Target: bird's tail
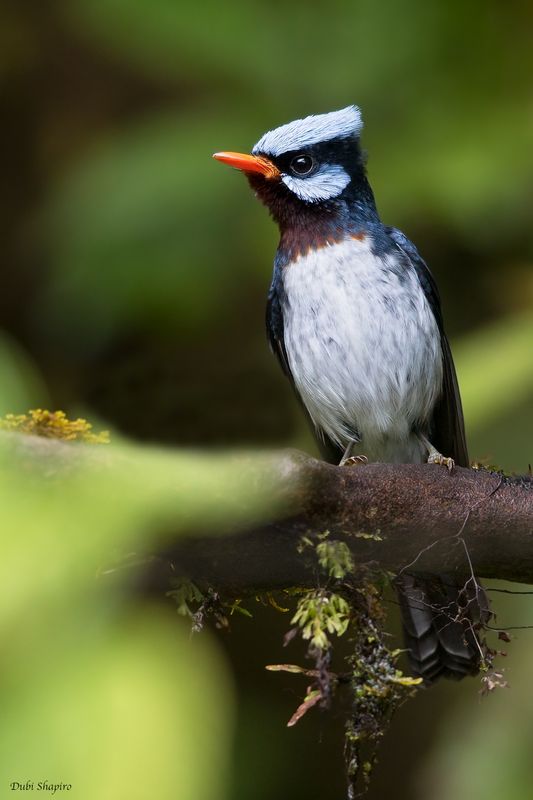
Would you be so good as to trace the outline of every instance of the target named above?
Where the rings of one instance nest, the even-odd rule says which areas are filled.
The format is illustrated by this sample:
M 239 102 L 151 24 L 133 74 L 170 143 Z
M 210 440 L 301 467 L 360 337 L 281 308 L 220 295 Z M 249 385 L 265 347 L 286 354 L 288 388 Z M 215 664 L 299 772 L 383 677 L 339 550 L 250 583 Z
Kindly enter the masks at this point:
M 404 634 L 412 672 L 423 679 L 426 684 L 431 684 L 441 676 L 458 680 L 468 675 L 475 675 L 479 670 L 482 654 L 482 650 L 476 630 L 478 623 L 487 621 L 490 616 L 488 599 L 482 587 L 477 584 L 471 589 L 446 576 L 402 574 L 396 581 L 403 624 Z

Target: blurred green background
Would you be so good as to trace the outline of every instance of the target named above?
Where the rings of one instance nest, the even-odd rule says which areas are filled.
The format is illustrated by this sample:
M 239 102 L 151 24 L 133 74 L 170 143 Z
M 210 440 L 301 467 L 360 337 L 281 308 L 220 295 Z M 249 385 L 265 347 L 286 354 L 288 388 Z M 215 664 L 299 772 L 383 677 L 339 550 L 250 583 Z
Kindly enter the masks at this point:
M 248 150 L 265 130 L 302 115 L 330 111 L 354 102 L 363 108 L 369 174 L 383 219 L 412 237 L 437 277 L 462 389 L 471 456 L 522 473 L 531 461 L 533 377 L 533 160 L 532 5 L 524 2 L 393 2 L 349 1 L 189 3 L 166 0 L 3 0 L 0 31 L 0 112 L 2 287 L 0 295 L 0 412 L 20 413 L 36 405 L 85 414 L 125 437 L 152 445 L 219 448 L 296 446 L 315 451 L 296 402 L 265 342 L 264 305 L 278 233 L 240 175 L 212 162 L 211 153 L 220 149 Z M 66 780 L 75 773 L 72 796 L 255 800 L 343 797 L 342 714 L 310 716 L 289 732 L 283 727 L 305 689 L 284 676 L 264 674 L 263 665 L 288 658 L 280 643 L 289 619 L 258 604 L 253 622 L 238 617 L 229 636 L 207 635 L 189 645 L 186 628 L 165 609 L 132 612 L 123 596 L 96 600 L 89 586 L 76 593 L 67 577 L 106 560 L 100 534 L 94 550 L 71 545 L 104 530 L 110 549 L 150 547 L 150 525 L 131 497 L 155 498 L 141 480 L 120 487 L 115 515 L 101 514 L 116 502 L 97 484 L 92 497 L 78 483 L 68 489 L 75 501 L 65 509 L 61 492 L 31 486 L 31 508 L 18 493 L 25 473 L 4 490 L 5 603 L 3 635 L 12 643 L 2 693 L 10 699 L 10 724 L 16 726 L 2 769 L 2 797 L 10 780 Z M 509 646 L 508 675 L 512 688 L 478 704 L 477 683 L 438 686 L 402 708 L 385 743 L 371 798 L 525 800 L 533 795 L 533 718 L 529 685 L 533 637 L 526 630 Z M 501 625 L 533 624 L 533 599 L 493 596 Z M 158 477 L 168 472 L 167 456 L 138 449 L 135 457 Z M 204 483 L 201 469 L 187 489 L 193 498 L 220 498 L 221 486 Z M 65 569 L 49 573 L 38 567 L 48 546 Z M 178 481 L 192 470 L 185 456 L 174 465 Z M 34 653 L 41 652 L 46 667 L 36 675 Z M 26 553 L 40 553 L 33 570 L 26 566 Z M 69 741 L 73 750 L 59 759 L 62 740 Z M 185 523 L 194 512 L 175 507 Z M 54 586 L 55 604 L 43 602 Z

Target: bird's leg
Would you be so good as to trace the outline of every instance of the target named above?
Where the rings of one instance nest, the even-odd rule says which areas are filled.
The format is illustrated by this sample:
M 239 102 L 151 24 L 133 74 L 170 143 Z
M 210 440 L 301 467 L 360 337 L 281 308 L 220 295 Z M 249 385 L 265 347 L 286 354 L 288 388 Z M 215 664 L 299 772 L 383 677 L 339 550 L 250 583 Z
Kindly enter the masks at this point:
M 450 473 L 455 468 L 455 462 L 452 458 L 444 456 L 436 450 L 436 448 L 431 444 L 427 438 L 420 434 L 419 437 L 422 442 L 427 449 L 428 453 L 427 464 L 436 464 L 446 466 Z
M 358 443 L 356 439 L 351 439 L 348 444 L 345 450 L 342 458 L 340 462 L 339 461 L 339 466 L 356 466 L 363 465 L 368 463 L 368 458 L 363 455 L 352 456 L 350 455 L 354 445 Z

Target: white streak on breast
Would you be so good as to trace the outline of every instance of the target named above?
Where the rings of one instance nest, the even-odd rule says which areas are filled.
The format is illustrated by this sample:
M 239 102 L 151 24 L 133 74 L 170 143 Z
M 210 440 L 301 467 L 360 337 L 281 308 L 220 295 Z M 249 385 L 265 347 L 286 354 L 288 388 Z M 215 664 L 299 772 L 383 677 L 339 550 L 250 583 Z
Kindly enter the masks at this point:
M 351 239 L 311 252 L 284 268 L 282 277 L 285 297 L 283 302 L 285 347 L 296 387 L 316 427 L 344 448 L 357 430 L 362 438 L 360 450 L 372 460 L 419 461 L 423 459 L 423 449 L 411 429 L 427 424 L 442 386 L 442 361 L 439 330 L 413 269 L 400 265 L 399 255 L 388 255 L 385 260 L 374 255 L 368 237 L 362 241 Z

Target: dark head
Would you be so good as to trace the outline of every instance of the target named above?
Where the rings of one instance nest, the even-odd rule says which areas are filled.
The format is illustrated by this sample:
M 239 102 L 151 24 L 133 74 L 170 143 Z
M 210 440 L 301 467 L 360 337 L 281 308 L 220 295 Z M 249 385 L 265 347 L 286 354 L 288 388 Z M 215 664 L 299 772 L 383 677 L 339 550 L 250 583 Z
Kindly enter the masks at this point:
M 215 154 L 214 158 L 245 172 L 252 187 L 278 223 L 283 234 L 289 229 L 310 227 L 327 235 L 352 228 L 367 217 L 372 219 L 376 214 L 373 196 L 366 178 L 364 160 L 360 146 L 360 135 L 363 125 L 360 110 L 355 106 L 349 106 L 339 111 L 307 117 L 287 124 L 266 133 L 253 148 L 251 155 L 225 152 Z

